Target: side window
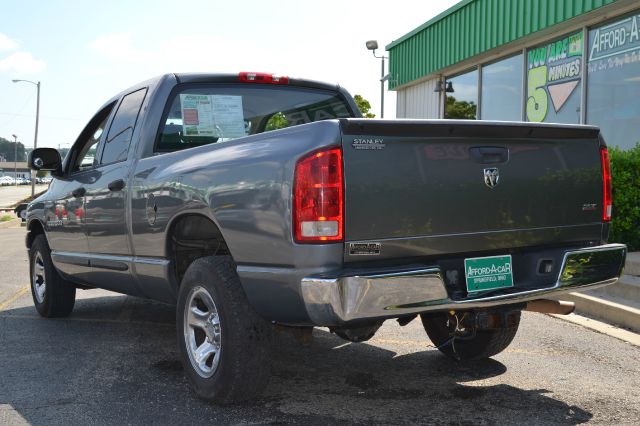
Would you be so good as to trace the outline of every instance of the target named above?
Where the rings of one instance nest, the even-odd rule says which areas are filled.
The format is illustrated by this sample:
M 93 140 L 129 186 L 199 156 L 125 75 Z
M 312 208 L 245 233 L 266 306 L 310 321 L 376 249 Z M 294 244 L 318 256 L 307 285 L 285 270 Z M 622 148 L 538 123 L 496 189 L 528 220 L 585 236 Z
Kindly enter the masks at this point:
M 97 154 L 96 149 L 103 133 L 110 114 L 115 105 L 114 102 L 97 113 L 87 125 L 74 145 L 71 154 L 71 164 L 69 170 L 71 173 L 81 171 L 92 168 L 96 163 Z
M 101 159 L 101 164 L 107 164 L 126 160 L 131 140 L 141 106 L 144 100 L 147 89 L 141 89 L 125 96 L 119 106 L 115 116 L 111 124 L 106 140 Z

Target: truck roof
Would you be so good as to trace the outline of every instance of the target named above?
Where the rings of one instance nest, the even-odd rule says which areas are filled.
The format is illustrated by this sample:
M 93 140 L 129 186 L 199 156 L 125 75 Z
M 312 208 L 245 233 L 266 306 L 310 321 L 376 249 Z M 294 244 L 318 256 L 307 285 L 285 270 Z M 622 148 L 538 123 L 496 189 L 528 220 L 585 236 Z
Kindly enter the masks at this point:
M 239 73 L 177 73 L 173 74 L 179 83 L 239 83 Z M 305 79 L 288 77 L 288 85 L 293 86 L 298 86 L 337 91 L 341 89 L 340 85 Z

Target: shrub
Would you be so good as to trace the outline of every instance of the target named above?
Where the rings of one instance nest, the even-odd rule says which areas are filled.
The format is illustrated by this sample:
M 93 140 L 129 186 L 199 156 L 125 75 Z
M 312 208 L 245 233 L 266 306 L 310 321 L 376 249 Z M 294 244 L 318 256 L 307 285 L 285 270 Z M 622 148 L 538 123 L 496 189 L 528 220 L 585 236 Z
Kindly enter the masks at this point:
M 628 150 L 623 150 L 613 147 L 609 148 L 612 175 L 613 193 L 613 218 L 608 241 L 627 244 L 630 251 L 640 250 L 640 143 L 635 148 Z

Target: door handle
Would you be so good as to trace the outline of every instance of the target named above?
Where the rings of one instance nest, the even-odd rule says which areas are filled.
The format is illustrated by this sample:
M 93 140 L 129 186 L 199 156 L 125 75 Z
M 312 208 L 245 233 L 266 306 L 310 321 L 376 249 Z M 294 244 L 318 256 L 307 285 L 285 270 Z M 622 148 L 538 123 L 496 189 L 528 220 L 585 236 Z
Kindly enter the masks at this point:
M 509 152 L 508 148 L 502 147 L 473 147 L 469 149 L 470 155 L 473 161 L 483 164 L 487 164 L 504 163 L 508 161 L 509 157 Z
M 72 196 L 73 196 L 77 198 L 84 196 L 86 193 L 86 189 L 83 187 L 79 187 L 72 191 Z
M 108 184 L 108 189 L 111 191 L 118 191 L 122 190 L 125 186 L 125 181 L 122 179 L 118 179 Z

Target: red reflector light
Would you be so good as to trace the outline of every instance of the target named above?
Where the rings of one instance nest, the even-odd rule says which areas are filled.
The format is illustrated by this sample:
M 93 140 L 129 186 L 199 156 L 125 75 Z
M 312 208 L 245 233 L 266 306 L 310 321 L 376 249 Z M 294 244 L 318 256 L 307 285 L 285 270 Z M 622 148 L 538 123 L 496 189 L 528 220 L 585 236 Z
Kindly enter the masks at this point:
M 275 74 L 252 72 L 239 72 L 239 79 L 241 82 L 250 83 L 275 84 L 288 84 L 290 79 L 286 76 L 282 76 Z
M 602 147 L 600 151 L 602 168 L 603 188 L 603 201 L 602 218 L 604 222 L 611 221 L 612 215 L 612 183 L 610 163 L 608 151 L 607 147 Z
M 303 243 L 317 243 L 343 241 L 343 213 L 344 209 L 342 152 L 340 148 L 331 149 L 314 153 L 298 161 L 295 171 L 293 194 L 293 222 L 295 241 Z

